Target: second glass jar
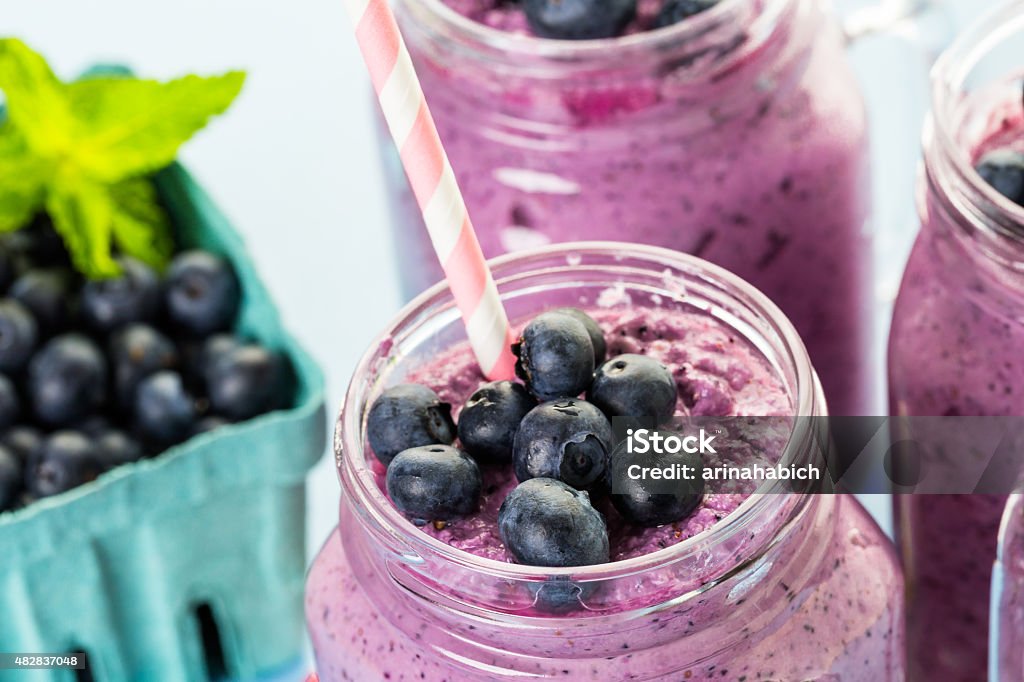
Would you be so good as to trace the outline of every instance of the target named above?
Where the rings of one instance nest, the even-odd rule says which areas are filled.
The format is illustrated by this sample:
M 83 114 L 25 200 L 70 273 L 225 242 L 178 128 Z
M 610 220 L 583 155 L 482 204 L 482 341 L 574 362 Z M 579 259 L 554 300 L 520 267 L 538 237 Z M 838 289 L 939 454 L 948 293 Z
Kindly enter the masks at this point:
M 933 74 L 933 108 L 924 138 L 924 169 L 918 200 L 922 226 L 909 260 L 894 311 L 889 348 L 889 386 L 892 414 L 910 417 L 945 417 L 911 433 L 921 447 L 923 475 L 965 485 L 978 481 L 988 455 L 967 438 L 977 432 L 961 426 L 978 417 L 1024 417 L 1024 363 L 1019 359 L 1024 342 L 1024 210 L 989 186 L 972 167 L 987 152 L 1008 147 L 1024 150 L 1024 110 L 1021 105 L 1021 71 L 1024 67 L 1024 12 L 1016 1 L 964 34 L 939 60 Z M 990 584 L 1000 521 L 1009 487 L 1021 470 L 1002 476 L 1004 489 L 986 488 L 990 494 L 908 494 L 895 496 L 896 525 L 908 584 L 908 667 L 911 679 L 975 682 L 987 676 Z
M 657 245 L 700 256 L 733 271 L 769 295 L 795 323 L 822 378 L 832 414 L 862 414 L 870 412 L 869 344 L 871 337 L 868 159 L 863 101 L 845 57 L 841 34 L 818 0 L 724 0 L 710 10 L 671 27 L 602 41 L 555 41 L 507 33 L 469 20 L 438 0 L 397 0 L 394 7 L 486 255 L 557 242 L 601 238 Z M 441 278 L 401 168 L 391 152 L 390 177 L 396 196 L 394 221 L 406 293 L 411 296 Z

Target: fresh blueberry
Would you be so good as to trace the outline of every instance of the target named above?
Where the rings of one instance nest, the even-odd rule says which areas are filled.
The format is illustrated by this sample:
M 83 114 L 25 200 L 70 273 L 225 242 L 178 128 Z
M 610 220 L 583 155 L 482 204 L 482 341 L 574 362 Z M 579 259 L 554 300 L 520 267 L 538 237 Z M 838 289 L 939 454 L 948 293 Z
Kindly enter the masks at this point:
M 178 354 L 173 343 L 153 327 L 143 324 L 130 324 L 113 333 L 109 346 L 109 355 L 112 366 L 113 389 L 118 409 L 127 414 L 133 409 L 136 389 L 142 379 L 157 371 L 173 369 L 178 365 Z
M 528 390 L 541 400 L 579 396 L 589 387 L 594 369 L 594 351 L 590 336 L 584 324 L 564 313 L 548 312 L 540 315 L 527 324 L 513 350 L 517 357 L 516 373 L 526 383 Z
M 200 376 L 204 376 L 219 359 L 232 352 L 244 345 L 243 341 L 231 334 L 223 333 L 213 335 L 206 339 L 201 346 L 196 361 L 196 370 Z
M 45 497 L 61 493 L 93 480 L 102 473 L 103 467 L 97 456 L 94 444 L 83 434 L 76 431 L 67 430 L 56 432 L 46 439 L 30 462 L 26 475 L 26 483 L 30 494 L 37 498 Z
M 6 275 L 6 283 L 5 290 L 20 275 L 32 269 L 34 264 L 28 254 L 28 239 L 25 233 L 27 231 L 23 229 L 12 232 L 0 233 L 0 247 L 8 264 L 9 269 Z
M 655 19 L 655 26 L 659 28 L 672 25 L 703 12 L 718 4 L 719 0 L 668 0 L 662 7 Z
M 114 428 L 108 418 L 101 414 L 94 414 L 77 421 L 68 428 L 82 433 L 91 439 L 95 439 Z
M 168 316 L 173 324 L 185 334 L 196 336 L 204 336 L 230 328 L 237 314 L 240 301 L 240 287 L 233 268 L 228 261 L 212 253 L 197 250 L 183 252 L 174 258 L 167 273 L 165 298 Z
M 5 252 L 12 267 L 8 284 L 21 274 L 33 268 L 47 268 L 51 267 L 70 268 L 71 261 L 62 239 L 56 232 L 49 217 L 41 213 L 26 227 L 10 232 L 0 233 L 0 247 Z
M 440 401 L 436 393 L 427 387 L 416 384 L 402 384 L 387 389 L 373 403 L 367 417 L 367 433 L 370 445 L 377 459 L 386 465 L 401 451 L 419 446 L 439 444 L 449 445 L 455 440 L 456 427 L 451 415 L 451 405 Z
M 582 583 L 573 581 L 569 576 L 550 576 L 543 583 L 530 583 L 530 588 L 535 598 L 534 606 L 541 612 L 559 614 L 578 609 L 583 606 L 587 598 L 593 594 L 596 588 L 595 583 Z
M 16 278 L 7 295 L 22 304 L 32 314 L 38 325 L 41 335 L 48 336 L 63 331 L 68 327 L 71 319 L 71 309 L 73 276 L 68 270 L 56 268 L 30 270 Z
M 0 445 L 0 512 L 12 509 L 16 506 L 22 490 L 24 476 L 22 460 L 17 456 L 6 446 Z
M 674 415 L 677 398 L 677 387 L 671 372 L 661 364 L 648 356 L 633 354 L 623 354 L 606 361 L 596 370 L 593 383 L 587 395 L 588 400 L 598 407 L 611 419 L 618 417 L 630 418 L 638 424 L 652 427 L 666 422 Z
M 5 431 L 14 425 L 20 415 L 21 411 L 20 401 L 16 386 L 6 375 L 0 374 L 0 431 Z
M 523 385 L 509 381 L 500 381 L 483 385 L 469 397 L 459 415 L 458 428 L 459 440 L 468 453 L 480 461 L 501 462 L 511 462 L 514 436 L 523 418 L 537 403 Z
M 1000 149 L 985 154 L 979 162 L 976 168 L 981 177 L 997 191 L 1019 205 L 1024 206 L 1024 153 L 1008 149 Z
M 83 321 L 91 329 L 98 332 L 107 333 L 127 323 L 152 321 L 156 317 L 160 304 L 160 284 L 156 272 L 149 266 L 135 259 L 125 257 L 118 259 L 123 273 L 114 278 L 88 281 L 82 288 L 80 310 Z
M 624 445 L 620 445 L 611 458 L 609 477 L 612 481 L 610 487 L 610 498 L 615 508 L 628 522 L 645 527 L 654 527 L 682 520 L 694 510 L 703 498 L 704 486 L 702 463 L 699 455 L 681 452 L 624 453 Z M 682 472 L 681 466 L 687 466 L 692 473 L 689 479 L 666 481 L 653 481 L 630 476 L 628 470 L 633 464 L 648 470 L 670 468 Z
M 23 464 L 27 463 L 38 449 L 43 441 L 42 433 L 33 427 L 25 425 L 19 425 L 8 429 L 0 438 L 0 443 L 18 458 Z
M 36 265 L 47 267 L 54 266 L 67 267 L 71 266 L 71 260 L 62 238 L 56 231 L 49 215 L 45 213 L 39 213 L 28 227 L 17 231 L 23 243 L 24 254 Z
M 607 345 L 603 330 L 593 318 L 581 309 L 570 307 L 554 309 L 552 312 L 569 315 L 583 324 L 589 334 L 594 352 L 595 364 L 598 364 L 604 361 L 607 351 Z
M 444 520 L 471 513 L 477 509 L 482 487 L 482 477 L 476 461 L 466 453 L 448 445 L 427 445 L 404 450 L 396 455 L 388 466 L 386 477 L 386 487 L 389 496 L 397 508 L 414 519 L 427 521 Z
M 614 445 L 614 438 L 611 426 L 604 414 L 594 405 L 580 399 L 565 399 L 544 403 L 531 410 L 522 420 L 514 438 L 513 457 L 515 472 L 519 482 L 540 477 L 558 479 L 576 488 L 588 488 L 602 479 L 607 465 L 607 458 Z
M 162 370 L 141 380 L 135 394 L 135 426 L 146 441 L 157 445 L 168 446 L 181 442 L 190 436 L 197 417 L 195 398 L 186 390 L 181 376 L 177 372 Z
M 144 453 L 142 446 L 132 437 L 118 429 L 111 429 L 95 437 L 95 445 L 97 456 L 105 469 L 112 469 L 124 464 L 137 461 L 143 457 Z
M 232 420 L 245 420 L 281 407 L 287 403 L 289 368 L 283 355 L 257 345 L 242 345 L 225 352 L 209 363 L 205 376 L 206 388 L 214 411 Z
M 91 340 L 79 334 L 67 334 L 53 338 L 31 359 L 28 372 L 28 391 L 33 411 L 39 420 L 50 425 L 68 425 L 83 419 L 98 410 L 103 404 L 106 396 L 107 366 L 104 356 Z
M 213 415 L 209 415 L 197 421 L 192 431 L 191 435 L 197 435 L 210 432 L 232 423 L 220 416 Z
M 11 299 L 2 299 L 0 303 L 0 371 L 11 373 L 20 370 L 30 357 L 38 339 L 38 328 L 35 320 L 28 310 L 21 304 Z
M 498 526 L 501 539 L 509 553 L 521 564 L 549 567 L 560 567 L 594 565 L 608 562 L 610 557 L 608 533 L 604 517 L 592 507 L 588 495 L 554 479 L 535 478 L 519 484 L 506 498 L 499 509 Z
M 6 291 L 15 278 L 17 272 L 16 255 L 6 242 L 0 242 L 0 291 Z
M 218 333 L 205 338 L 179 337 L 175 340 L 177 345 L 181 370 L 189 386 L 198 392 L 205 394 L 205 376 L 212 366 L 214 361 L 224 355 L 228 351 L 232 351 L 248 342 L 230 333 Z
M 579 40 L 606 38 L 618 35 L 635 15 L 637 0 L 522 0 L 522 6 L 531 27 L 536 35 L 547 38 Z

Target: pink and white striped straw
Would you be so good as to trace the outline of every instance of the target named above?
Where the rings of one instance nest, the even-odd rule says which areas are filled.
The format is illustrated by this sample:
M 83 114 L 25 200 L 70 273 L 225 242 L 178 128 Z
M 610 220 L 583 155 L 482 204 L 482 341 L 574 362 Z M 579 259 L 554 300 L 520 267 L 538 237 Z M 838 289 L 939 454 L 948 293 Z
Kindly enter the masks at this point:
M 515 359 L 510 349 L 513 338 L 511 328 L 492 275 L 487 265 L 449 161 L 443 148 L 407 49 L 387 0 L 345 0 L 356 29 L 355 34 L 392 136 L 400 152 L 402 162 L 423 215 L 433 245 L 464 321 L 470 342 L 484 375 L 492 380 L 507 379 L 513 377 Z

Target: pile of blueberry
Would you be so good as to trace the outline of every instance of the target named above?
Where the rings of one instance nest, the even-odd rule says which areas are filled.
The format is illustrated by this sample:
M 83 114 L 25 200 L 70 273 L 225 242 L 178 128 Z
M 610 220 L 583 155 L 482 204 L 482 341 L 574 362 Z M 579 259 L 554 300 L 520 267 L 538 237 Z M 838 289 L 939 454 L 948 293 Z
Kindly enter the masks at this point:
M 110 280 L 83 281 L 73 272 L 63 243 L 43 217 L 29 227 L 0 238 L 0 512 L 75 488 L 112 468 L 156 454 L 194 435 L 286 406 L 292 372 L 284 356 L 231 334 L 242 294 L 234 270 L 225 259 L 203 250 L 179 252 L 163 276 L 137 260 L 121 257 L 122 275 Z
M 606 341 L 598 324 L 580 309 L 564 308 L 541 314 L 527 324 L 513 349 L 518 359 L 515 372 L 523 382 L 501 381 L 485 384 L 468 398 L 455 425 L 449 406 L 428 387 L 407 383 L 385 390 L 368 412 L 368 440 L 377 458 L 387 466 L 386 489 L 394 505 L 417 523 L 445 521 L 477 511 L 482 489 L 481 466 L 510 466 L 520 484 L 502 502 L 497 527 L 507 550 L 519 563 L 550 567 L 580 566 L 609 562 L 609 539 L 605 517 L 591 504 L 591 495 L 606 497 L 628 523 L 649 527 L 680 521 L 694 510 L 704 493 L 701 488 L 654 494 L 638 486 L 612 493 L 609 478 L 619 452 L 610 419 L 623 417 L 628 424 L 661 425 L 674 415 L 677 397 L 677 386 L 669 370 L 647 355 L 626 354 L 606 359 Z
M 979 161 L 976 169 L 985 181 L 1000 193 L 1019 205 L 1024 206 L 1024 153 L 1010 149 L 998 149 L 984 155 Z
M 522 8 L 533 31 L 538 36 L 557 39 L 579 40 L 607 38 L 620 35 L 626 27 L 637 15 L 637 0 L 520 0 Z M 717 4 L 719 0 L 665 0 L 654 19 L 652 29 L 672 25 L 706 10 Z

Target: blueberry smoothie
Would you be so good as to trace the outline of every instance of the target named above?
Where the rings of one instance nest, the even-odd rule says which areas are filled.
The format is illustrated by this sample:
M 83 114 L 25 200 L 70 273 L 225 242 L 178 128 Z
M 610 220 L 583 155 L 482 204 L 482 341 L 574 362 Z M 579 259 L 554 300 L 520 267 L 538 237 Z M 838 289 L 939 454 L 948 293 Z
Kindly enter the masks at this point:
M 662 265 L 701 262 L 653 249 L 640 260 L 653 287 L 616 283 L 607 271 L 637 263 L 636 247 L 615 246 L 572 254 L 554 249 L 548 259 L 564 256 L 563 286 L 553 286 L 548 269 L 533 270 L 550 288 L 539 295 L 530 280 L 515 282 L 530 299 L 511 298 L 510 313 L 520 320 L 518 380 L 486 382 L 465 343 L 436 343 L 447 334 L 389 333 L 362 366 L 376 390 L 352 389 L 335 438 L 345 493 L 338 526 L 311 570 L 307 586 L 307 615 L 321 680 L 508 680 L 527 675 L 543 679 L 902 680 L 902 578 L 889 543 L 854 499 L 839 495 L 775 494 L 750 481 L 734 481 L 659 495 L 638 495 L 606 487 L 602 472 L 612 457 L 609 419 L 670 416 L 778 417 L 791 427 L 793 413 L 821 414 L 823 404 L 805 353 L 787 322 L 783 337 L 765 343 L 746 322 L 765 311 L 722 314 L 743 299 L 737 294 L 720 308 L 698 304 L 709 281 Z M 742 431 L 716 456 L 769 466 L 807 453 L 791 429 L 761 430 L 744 451 Z M 424 355 L 402 346 L 412 338 L 433 340 Z M 365 418 L 349 412 L 357 395 Z M 366 435 L 354 438 L 350 427 L 361 424 Z
M 485 253 L 490 257 L 524 248 L 583 239 L 614 239 L 661 246 L 700 256 L 737 273 L 770 296 L 796 324 L 819 371 L 834 415 L 870 412 L 867 347 L 871 337 L 868 161 L 864 109 L 857 86 L 845 60 L 839 33 L 814 0 L 750 0 L 715 3 L 641 0 L 620 16 L 596 11 L 530 20 L 552 3 L 485 0 L 398 0 L 396 12 Z M 394 222 L 407 292 L 411 295 L 441 278 L 400 168 L 393 163 Z M 621 2 L 596 3 L 613 11 Z
M 979 53 L 968 54 L 986 35 L 976 33 L 964 38 L 938 63 L 934 109 L 925 142 L 925 168 L 919 205 L 923 223 L 907 267 L 895 308 L 889 346 L 890 403 L 893 414 L 914 416 L 999 417 L 1024 415 L 1024 368 L 1017 351 L 1024 343 L 1024 281 L 1014 267 L 1024 259 L 1024 122 L 1018 77 L 964 93 L 953 73 L 966 74 Z M 897 495 L 895 508 L 908 585 L 908 665 L 912 678 L 971 682 L 985 678 L 987 668 L 990 584 L 998 531 L 1006 496 L 994 494 L 932 495 Z M 950 449 L 951 435 L 939 428 L 932 434 L 912 434 L 923 446 L 923 463 L 932 473 L 954 479 L 974 474 L 970 447 Z M 1003 29 L 1008 22 L 1024 23 L 1019 10 L 1004 13 L 986 29 Z
M 596 311 L 592 312 L 608 339 L 608 357 L 642 353 L 665 366 L 678 387 L 672 413 L 708 416 L 768 416 L 792 414 L 792 407 L 783 387 L 767 366 L 719 325 L 706 317 L 652 309 Z M 711 528 L 716 521 L 736 510 L 757 486 L 753 481 L 732 481 L 728 490 L 708 492 L 687 518 L 651 528 L 633 526 L 607 506 L 602 508 L 609 522 L 610 557 L 614 560 L 638 557 L 680 542 Z M 501 504 L 518 483 L 511 465 L 483 467 L 483 492 L 476 513 L 442 524 L 425 524 L 422 530 L 450 545 L 476 555 L 501 561 L 513 561 L 498 535 L 498 512 Z M 433 388 L 442 401 L 459 407 L 481 382 L 479 371 L 463 348 L 456 348 L 412 376 L 412 380 Z M 751 453 L 750 463 L 775 464 L 784 448 L 789 432 L 778 432 L 773 442 L 760 442 L 758 452 Z M 383 470 L 379 481 L 383 488 Z

